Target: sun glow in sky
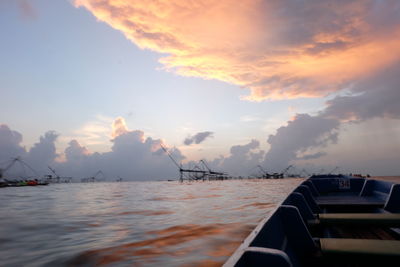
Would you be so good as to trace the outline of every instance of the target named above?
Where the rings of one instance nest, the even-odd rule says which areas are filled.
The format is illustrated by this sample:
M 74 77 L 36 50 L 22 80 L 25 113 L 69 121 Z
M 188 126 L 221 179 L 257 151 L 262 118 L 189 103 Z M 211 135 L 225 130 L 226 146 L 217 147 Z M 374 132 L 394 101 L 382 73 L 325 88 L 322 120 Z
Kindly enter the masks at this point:
M 55 153 L 42 161 L 48 163 L 58 159 L 60 169 L 90 162 L 90 166 L 106 162 L 118 162 L 118 156 L 127 156 L 121 147 L 132 145 L 129 157 L 145 166 L 149 161 L 169 164 L 157 158 L 155 147 L 161 142 L 175 149 L 176 156 L 189 164 L 205 157 L 213 167 L 237 174 L 250 174 L 257 163 L 277 171 L 290 163 L 309 168 L 340 166 L 346 171 L 394 175 L 400 173 L 396 161 L 400 152 L 400 77 L 400 2 L 372 0 L 362 1 L 300 1 L 246 0 L 196 1 L 174 0 L 163 1 L 95 0 L 5 0 L 0 2 L 0 31 L 3 37 L 0 47 L 0 88 L 3 100 L 0 106 L 0 145 L 2 162 L 22 150 L 29 159 L 30 149 L 47 140 L 44 134 L 50 130 L 57 132 L 53 142 Z M 22 136 L 20 141 L 11 138 L 13 130 Z M 148 175 L 145 167 L 136 175 Z

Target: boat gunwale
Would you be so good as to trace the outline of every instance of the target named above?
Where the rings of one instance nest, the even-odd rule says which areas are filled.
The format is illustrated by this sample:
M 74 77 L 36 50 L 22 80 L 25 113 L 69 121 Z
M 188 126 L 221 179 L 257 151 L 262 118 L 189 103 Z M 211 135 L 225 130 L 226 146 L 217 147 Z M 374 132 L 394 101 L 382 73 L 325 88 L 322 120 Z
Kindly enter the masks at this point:
M 228 259 L 222 266 L 223 267 L 231 267 L 235 266 L 238 261 L 243 255 L 250 246 L 251 242 L 255 239 L 261 230 L 273 215 L 274 216 L 278 209 L 283 205 L 287 198 L 294 190 L 294 188 L 284 199 L 277 204 L 275 208 L 270 211 L 257 225 L 242 242 L 238 248 L 234 251 Z M 302 181 L 296 186 L 299 186 L 303 181 Z M 309 178 L 307 178 L 303 180 L 307 180 Z

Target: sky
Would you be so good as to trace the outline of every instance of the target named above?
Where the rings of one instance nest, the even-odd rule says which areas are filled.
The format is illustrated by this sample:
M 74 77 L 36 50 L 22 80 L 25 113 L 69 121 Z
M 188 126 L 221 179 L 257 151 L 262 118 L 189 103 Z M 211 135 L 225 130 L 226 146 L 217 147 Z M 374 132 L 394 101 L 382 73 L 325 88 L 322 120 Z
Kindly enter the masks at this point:
M 256 165 L 262 165 L 267 171 L 280 171 L 290 164 L 313 173 L 321 169 L 330 170 L 339 165 L 341 172 L 366 173 L 377 175 L 399 175 L 400 133 L 400 2 L 395 0 L 336 1 L 248 0 L 195 1 L 173 0 L 166 1 L 90 0 L 0 0 L 0 91 L 3 99 L 0 109 L 0 166 L 6 165 L 13 157 L 20 156 L 40 174 L 48 172 L 47 165 L 53 166 L 62 176 L 87 177 L 101 169 L 111 180 L 119 176 L 127 180 L 150 180 L 178 177 L 176 168 L 159 146 L 163 143 L 179 161 L 193 168 L 200 159 L 205 159 L 213 169 L 225 171 L 233 175 L 252 175 L 257 173 Z

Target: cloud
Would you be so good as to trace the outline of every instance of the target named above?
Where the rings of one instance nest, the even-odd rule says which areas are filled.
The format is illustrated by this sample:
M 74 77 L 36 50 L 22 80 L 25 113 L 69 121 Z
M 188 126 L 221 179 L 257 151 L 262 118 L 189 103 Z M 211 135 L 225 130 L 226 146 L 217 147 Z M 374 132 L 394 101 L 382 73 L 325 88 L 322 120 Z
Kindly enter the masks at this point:
M 210 0 L 195 1 L 177 0 L 166 1 L 124 0 L 119 1 L 105 0 L 75 0 L 75 6 L 86 8 L 99 20 L 122 32 L 126 37 L 141 48 L 159 52 L 166 56 L 160 59 L 166 70 L 174 71 L 180 75 L 216 79 L 251 89 L 250 95 L 243 97 L 250 100 L 279 99 L 322 96 L 345 89 L 352 83 L 386 67 L 400 59 L 400 2 L 395 0 L 381 1 L 377 0 L 329 1 L 260 1 L 246 0 L 238 2 L 231 0 L 214 1 Z
M 336 143 L 338 138 L 338 133 L 340 122 L 334 119 L 325 118 L 318 116 L 311 116 L 307 114 L 297 114 L 293 120 L 288 122 L 288 124 L 279 128 L 275 135 L 270 135 L 267 141 L 270 145 L 270 149 L 265 156 L 264 165 L 277 171 L 278 171 L 284 168 L 292 161 L 298 159 L 309 159 L 323 156 L 324 154 L 320 153 L 316 153 L 310 156 L 305 155 L 301 155 L 311 149 L 323 147 L 330 143 Z
M 359 122 L 378 117 L 385 118 L 400 119 L 400 93 L 399 89 L 400 81 L 400 63 L 397 63 L 363 80 L 361 80 L 353 84 L 351 91 L 354 95 L 346 96 L 339 96 L 327 102 L 327 108 L 320 114 L 323 116 L 337 119 L 343 121 L 348 121 Z
M 11 156 L 21 156 L 23 160 L 34 168 L 39 175 L 50 174 L 46 166 L 50 165 L 59 175 L 74 177 L 74 181 L 80 181 L 80 178 L 89 177 L 101 170 L 109 181 L 121 177 L 125 180 L 149 180 L 178 178 L 178 169 L 162 149 L 161 144 L 168 147 L 162 140 L 145 137 L 144 131 L 136 130 L 130 130 L 123 117 L 117 117 L 110 125 L 110 130 L 114 138 L 110 140 L 112 145 L 110 151 L 104 152 L 93 152 L 74 139 L 69 142 L 62 155 L 57 154 L 55 146 L 58 136 L 54 131 L 47 131 L 27 153 L 21 145 L 23 135 L 12 130 L 6 125 L 0 125 L 0 148 L 2 153 L 7 152 L 7 157 L 0 158 L 9 161 Z M 255 166 L 262 160 L 265 152 L 259 149 L 261 143 L 254 139 L 243 145 L 235 145 L 231 147 L 229 155 L 223 156 L 207 161 L 213 170 L 223 170 L 236 175 L 246 175 L 247 171 Z M 178 148 L 170 147 L 169 152 L 178 163 L 183 161 L 185 157 Z M 205 135 L 200 135 L 194 142 L 201 140 Z M 189 165 L 195 165 L 190 160 Z M 61 155 L 62 160 L 58 160 Z
M 114 138 L 116 138 L 116 137 L 127 133 L 128 131 L 124 118 L 120 117 L 116 118 L 112 125 L 112 132 L 111 136 Z
M 324 156 L 328 154 L 325 152 L 316 152 L 318 153 L 308 154 L 304 155 L 300 157 L 297 157 L 297 160 L 305 160 L 316 159 Z
M 136 130 L 129 130 L 123 117 L 117 117 L 109 127 L 114 138 L 110 141 L 112 145 L 110 151 L 104 152 L 92 152 L 84 146 L 74 139 L 69 142 L 62 156 L 63 160 L 58 160 L 59 155 L 56 152 L 56 141 L 59 135 L 53 131 L 46 132 L 39 140 L 27 153 L 21 145 L 22 139 L 22 134 L 12 130 L 6 125 L 0 125 L 0 161 L 9 161 L 11 157 L 21 156 L 24 161 L 35 169 L 37 173 L 41 175 L 48 174 L 47 166 L 50 165 L 56 170 L 59 175 L 75 177 L 75 181 L 79 181 L 80 178 L 89 177 L 100 170 L 104 173 L 107 179 L 111 181 L 121 177 L 125 180 L 148 180 L 178 178 L 178 170 L 161 148 L 161 144 L 168 146 L 159 139 L 154 139 L 150 137 L 144 138 L 144 131 Z M 178 162 L 182 161 L 185 158 L 178 148 L 170 148 L 169 151 Z
M 113 138 L 113 134 L 115 134 L 114 130 L 112 130 L 110 135 L 110 125 L 112 125 L 114 121 L 113 118 L 100 115 L 97 115 L 94 119 L 85 123 L 72 133 L 72 135 L 66 136 L 60 136 L 60 138 L 64 143 L 68 143 L 69 141 L 74 139 L 79 141 L 85 144 L 90 147 L 94 147 L 100 149 L 109 142 L 110 138 Z
M 113 137 L 112 142 L 111 151 L 100 153 L 90 153 L 89 150 L 82 146 L 76 141 L 71 141 L 65 152 L 67 161 L 59 166 L 66 172 L 72 166 L 77 166 L 78 171 L 73 175 L 82 177 L 92 175 L 101 169 L 109 179 L 115 179 L 120 176 L 125 180 L 148 180 L 174 178 L 178 176 L 178 170 L 161 148 L 162 141 L 158 139 L 154 139 L 150 137 L 146 138 L 144 132 L 139 130 L 129 130 L 123 117 L 118 117 L 113 122 L 111 136 Z M 185 158 L 178 149 L 173 148 L 169 151 L 178 162 Z
M 400 69 L 400 1 L 393 0 L 307 1 L 261 1 L 245 0 L 240 2 L 229 0 L 213 1 L 209 0 L 197 1 L 174 0 L 168 1 L 147 1 L 75 0 L 75 6 L 86 8 L 99 20 L 122 32 L 126 37 L 141 48 L 148 49 L 162 53 L 160 61 L 167 71 L 173 71 L 181 75 L 220 80 L 250 89 L 250 94 L 242 97 L 249 100 L 280 99 L 306 97 L 336 96 L 327 101 L 325 109 L 313 114 L 298 114 L 286 125 L 280 127 L 267 141 L 271 147 L 265 157 L 264 163 L 278 169 L 297 159 L 308 160 L 324 157 L 327 153 L 318 150 L 329 144 L 337 142 L 341 125 L 348 122 L 356 123 L 375 118 L 385 118 L 400 119 L 398 86 Z M 260 153 L 233 145 L 230 156 L 215 159 L 216 165 L 229 164 L 228 158 L 250 158 L 252 152 L 257 159 Z M 183 142 L 188 145 L 196 143 L 194 137 L 189 137 Z M 242 117 L 241 121 L 253 121 L 252 117 Z M 243 153 L 234 154 L 236 149 L 244 149 Z M 144 138 L 138 131 L 135 138 Z
M 16 131 L 10 129 L 7 125 L 4 124 L 0 124 L 0 162 L 2 163 L 8 161 L 12 158 L 23 156 L 25 156 L 26 152 L 25 148 L 21 146 L 21 144 L 23 139 L 22 134 Z
M 76 161 L 80 161 L 85 157 L 89 155 L 90 155 L 90 153 L 88 149 L 80 144 L 79 143 L 77 140 L 72 140 L 68 143 L 68 147 L 65 150 L 65 156 L 67 161 L 71 162 Z
M 32 148 L 28 151 L 21 145 L 22 141 L 22 134 L 16 131 L 10 129 L 7 125 L 1 124 L 0 127 L 0 163 L 9 162 L 13 158 L 19 157 L 30 167 L 37 171 L 35 172 L 25 169 L 25 167 L 17 166 L 9 172 L 27 175 L 34 175 L 38 172 L 43 172 L 43 170 L 47 169 L 47 165 L 53 163 L 57 156 L 55 142 L 58 136 L 58 134 L 53 131 L 49 131 L 39 138 L 39 142 L 35 143 Z M 1 167 L 6 167 L 2 165 Z
M 213 169 L 226 171 L 233 175 L 248 175 L 249 170 L 252 169 L 260 163 L 264 156 L 265 152 L 262 150 L 258 150 L 260 146 L 260 142 L 253 138 L 250 142 L 244 145 L 235 145 L 230 148 L 230 154 L 227 156 L 221 156 L 209 162 L 210 167 Z
M 252 140 L 244 145 L 235 145 L 231 147 L 229 155 L 216 158 L 208 161 L 212 169 L 223 170 L 235 175 L 245 175 L 255 166 L 261 163 L 269 171 L 279 171 L 288 165 L 298 160 L 305 164 L 317 159 L 329 157 L 324 149 L 327 145 L 337 143 L 340 137 L 339 130 L 347 123 L 360 123 L 376 118 L 391 119 L 397 122 L 400 117 L 400 97 L 398 85 L 400 84 L 400 63 L 395 63 L 367 77 L 352 83 L 345 94 L 341 94 L 327 101 L 325 108 L 314 115 L 306 114 L 298 114 L 284 126 L 279 127 L 274 135 L 270 135 L 267 140 L 271 149 L 266 153 L 260 149 L 260 141 Z M 58 135 L 52 131 L 45 133 L 35 145 L 28 151 L 22 145 L 23 138 L 21 133 L 11 129 L 5 124 L 0 125 L 0 162 L 8 161 L 13 157 L 20 156 L 37 169 L 43 172 L 49 163 L 66 176 L 83 177 L 91 175 L 101 169 L 110 175 L 120 176 L 127 180 L 165 179 L 177 176 L 177 170 L 160 148 L 161 140 L 145 137 L 145 133 L 140 130 L 129 130 L 123 117 L 119 117 L 109 123 L 108 129 L 104 121 L 100 122 L 102 135 L 109 136 L 111 124 L 111 151 L 99 153 L 92 153 L 76 140 L 72 140 L 64 151 L 65 161 L 61 162 L 55 162 L 57 155 L 55 145 Z M 191 143 L 203 142 L 207 136 L 211 136 L 211 132 L 202 132 L 191 137 Z M 371 159 L 375 159 L 373 153 L 361 161 L 357 162 L 357 166 L 367 166 Z M 184 156 L 178 149 L 174 148 L 170 150 L 178 161 L 184 160 Z M 341 165 L 339 157 L 333 165 Z M 391 163 L 384 166 L 397 166 Z M 354 160 L 345 163 L 350 165 Z M 328 161 L 335 161 L 330 157 Z
M 328 101 L 324 110 L 320 111 L 317 115 L 313 116 L 306 114 L 299 114 L 285 126 L 280 127 L 275 135 L 271 135 L 267 140 L 271 147 L 265 157 L 265 164 L 272 166 L 278 166 L 282 167 L 297 159 L 307 160 L 319 158 L 327 154 L 321 151 L 309 154 L 310 150 L 320 149 L 330 143 L 336 143 L 338 139 L 340 126 L 347 123 L 359 123 L 376 118 L 391 119 L 400 119 L 400 95 L 399 91 L 400 77 L 400 63 L 395 63 L 367 78 L 354 82 L 348 91 L 349 95 L 340 95 Z
M 28 153 L 26 157 L 26 161 L 35 169 L 39 171 L 46 170 L 48 165 L 54 162 L 57 156 L 55 143 L 59 135 L 54 131 L 47 131 L 44 135 L 40 137 L 39 142 L 35 143 Z
M 199 132 L 196 134 L 192 136 L 185 139 L 184 142 L 185 145 L 198 144 L 202 143 L 204 141 L 208 138 L 213 136 L 213 132 L 207 131 L 203 132 Z
M 244 145 L 236 145 L 231 147 L 230 152 L 232 156 L 241 156 L 245 155 L 251 151 L 252 150 L 258 148 L 260 144 L 258 140 L 252 139 L 248 144 Z

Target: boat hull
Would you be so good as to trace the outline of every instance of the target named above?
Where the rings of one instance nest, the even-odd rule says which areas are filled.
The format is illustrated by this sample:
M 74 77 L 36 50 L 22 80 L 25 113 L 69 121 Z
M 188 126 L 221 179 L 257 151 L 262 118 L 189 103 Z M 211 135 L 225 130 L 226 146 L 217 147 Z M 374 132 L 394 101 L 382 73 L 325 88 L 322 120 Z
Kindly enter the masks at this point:
M 383 181 L 370 180 L 365 178 L 333 175 L 311 176 L 297 187 L 272 213 L 262 220 L 224 265 L 225 267 L 232 266 L 272 266 L 276 267 L 289 266 L 375 266 L 384 261 L 386 266 L 392 266 L 391 262 L 399 262 L 400 256 L 400 185 Z

